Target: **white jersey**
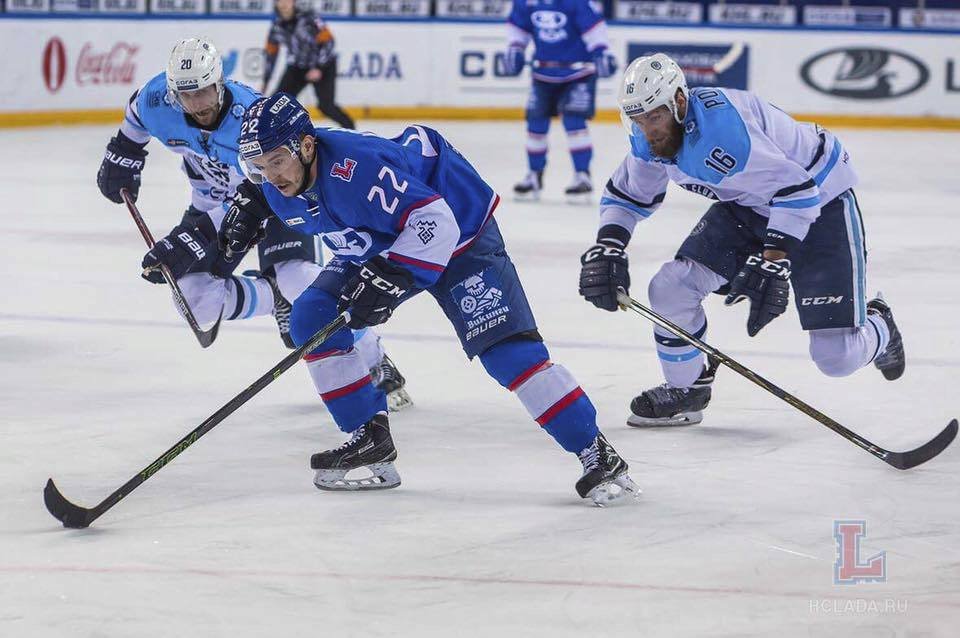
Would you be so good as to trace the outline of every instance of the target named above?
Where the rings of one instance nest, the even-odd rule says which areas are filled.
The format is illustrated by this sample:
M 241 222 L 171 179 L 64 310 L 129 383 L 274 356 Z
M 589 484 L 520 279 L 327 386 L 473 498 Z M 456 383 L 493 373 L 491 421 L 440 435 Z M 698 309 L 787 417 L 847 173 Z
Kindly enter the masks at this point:
M 798 122 L 782 111 L 747 91 L 701 87 L 690 90 L 681 149 L 674 160 L 654 156 L 636 124 L 630 137 L 631 150 L 609 180 L 600 203 L 601 226 L 615 223 L 632 233 L 637 222 L 651 215 L 663 201 L 668 180 L 672 180 L 685 189 L 715 200 L 734 202 L 769 218 L 767 229 L 800 240 L 804 239 L 810 225 L 819 216 L 821 207 L 855 185 L 857 180 L 846 152 L 837 138 L 819 125 Z

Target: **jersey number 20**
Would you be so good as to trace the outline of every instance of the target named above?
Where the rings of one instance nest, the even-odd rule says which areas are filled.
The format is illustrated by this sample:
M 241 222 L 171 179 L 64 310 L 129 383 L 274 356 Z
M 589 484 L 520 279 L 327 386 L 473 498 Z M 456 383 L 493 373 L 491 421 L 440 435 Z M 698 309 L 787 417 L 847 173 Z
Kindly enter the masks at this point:
M 383 188 L 378 185 L 373 185 L 367 195 L 368 201 L 373 202 L 375 196 L 379 198 L 380 206 L 385 212 L 391 215 L 394 213 L 399 202 L 399 197 L 393 197 L 388 204 L 387 200 L 387 196 Z M 408 182 L 405 180 L 398 183 L 396 176 L 392 169 L 386 166 L 382 166 L 377 177 L 382 183 L 385 175 L 389 176 L 393 189 L 401 194 L 404 193 L 408 186 Z

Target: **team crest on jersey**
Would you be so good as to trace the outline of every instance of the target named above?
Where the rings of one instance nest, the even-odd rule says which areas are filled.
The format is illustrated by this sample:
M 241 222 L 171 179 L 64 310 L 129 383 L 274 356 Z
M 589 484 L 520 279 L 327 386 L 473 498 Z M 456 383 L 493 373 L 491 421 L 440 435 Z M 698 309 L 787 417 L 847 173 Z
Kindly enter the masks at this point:
M 350 158 L 345 158 L 342 164 L 338 162 L 333 165 L 329 174 L 333 177 L 336 177 L 344 181 L 349 182 L 352 180 L 354 169 L 357 165 L 356 161 Z
M 354 256 L 358 257 L 364 255 L 372 245 L 372 238 L 369 233 L 349 228 L 342 231 L 326 233 L 322 236 L 322 241 L 338 256 Z
M 424 245 L 428 244 L 435 236 L 435 230 L 437 226 L 436 222 L 429 220 L 420 220 L 415 223 L 418 237 Z

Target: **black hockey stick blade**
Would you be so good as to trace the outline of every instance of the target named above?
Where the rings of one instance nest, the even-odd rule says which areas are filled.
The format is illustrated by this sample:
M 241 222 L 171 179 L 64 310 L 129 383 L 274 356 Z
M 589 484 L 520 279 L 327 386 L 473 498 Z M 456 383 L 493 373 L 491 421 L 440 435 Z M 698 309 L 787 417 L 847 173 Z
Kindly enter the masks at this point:
M 207 330 L 201 328 L 187 302 L 183 293 L 169 269 L 166 265 L 161 264 L 160 269 L 163 277 L 170 287 L 174 301 L 203 349 L 209 347 L 216 339 L 222 318 L 222 312 L 212 327 Z M 142 217 L 131 194 L 127 189 L 123 188 L 120 193 L 140 233 L 148 247 L 152 249 L 156 243 L 150 231 Z
M 64 527 L 80 529 L 88 527 L 92 519 L 92 510 L 75 505 L 66 499 L 60 492 L 51 477 L 44 488 L 44 502 L 49 512 L 56 518 L 61 521 Z
M 940 454 L 953 442 L 958 432 L 958 421 L 954 418 L 936 437 L 916 449 L 905 452 L 890 452 L 884 460 L 893 467 L 902 470 L 910 469 L 924 463 Z

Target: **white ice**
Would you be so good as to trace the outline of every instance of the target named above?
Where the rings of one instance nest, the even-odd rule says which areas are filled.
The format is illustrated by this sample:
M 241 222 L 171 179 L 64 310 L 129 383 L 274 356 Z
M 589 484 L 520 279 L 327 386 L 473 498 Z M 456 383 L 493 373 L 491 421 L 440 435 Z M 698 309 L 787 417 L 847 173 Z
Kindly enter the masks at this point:
M 721 370 L 702 426 L 643 432 L 624 425 L 630 398 L 661 380 L 648 325 L 638 315 L 597 311 L 577 296 L 578 257 L 595 236 L 596 207 L 568 207 L 561 194 L 572 173 L 561 130 L 554 127 L 543 202 L 514 204 L 510 188 L 525 172 L 522 123 L 436 123 L 505 197 L 497 216 L 554 359 L 571 369 L 598 406 L 603 428 L 645 492 L 633 507 L 590 508 L 572 491 L 581 466 L 532 423 L 518 402 L 465 359 L 439 308 L 425 295 L 406 304 L 383 330 L 389 352 L 406 375 L 416 407 L 392 419 L 403 486 L 380 493 L 326 494 L 313 488 L 308 455 L 343 441 L 300 366 L 290 371 L 84 531 L 66 530 L 44 510 L 40 491 L 52 475 L 68 498 L 89 507 L 99 502 L 285 355 L 271 317 L 225 324 L 214 346 L 203 352 L 177 314 L 166 290 L 138 278 L 143 245 L 125 209 L 101 198 L 93 179 L 112 126 L 0 131 L 4 299 L 0 308 L 0 637 L 255 636 L 955 636 L 960 618 L 960 450 L 957 445 L 919 469 L 900 473 L 728 370 Z M 871 366 L 844 380 L 822 377 L 807 357 L 807 342 L 792 311 L 751 340 L 745 333 L 745 308 L 724 309 L 719 298 L 709 300 L 710 342 L 859 433 L 890 449 L 908 449 L 930 438 L 958 414 L 960 253 L 958 133 L 841 130 L 861 179 L 858 194 L 866 222 L 871 290 L 883 289 L 905 334 L 908 368 L 902 380 L 890 384 Z M 704 212 L 709 200 L 673 188 L 660 212 L 641 226 L 630 249 L 634 295 L 644 301 L 647 281 Z M 189 200 L 175 156 L 152 143 L 139 205 L 157 235 L 173 226 Z M 861 559 L 885 551 L 888 581 L 878 584 L 834 585 L 836 519 L 866 520 Z M 594 125 L 594 182 L 600 188 L 627 147 L 618 125 Z M 377 132 L 399 132 L 399 122 L 361 122 Z

